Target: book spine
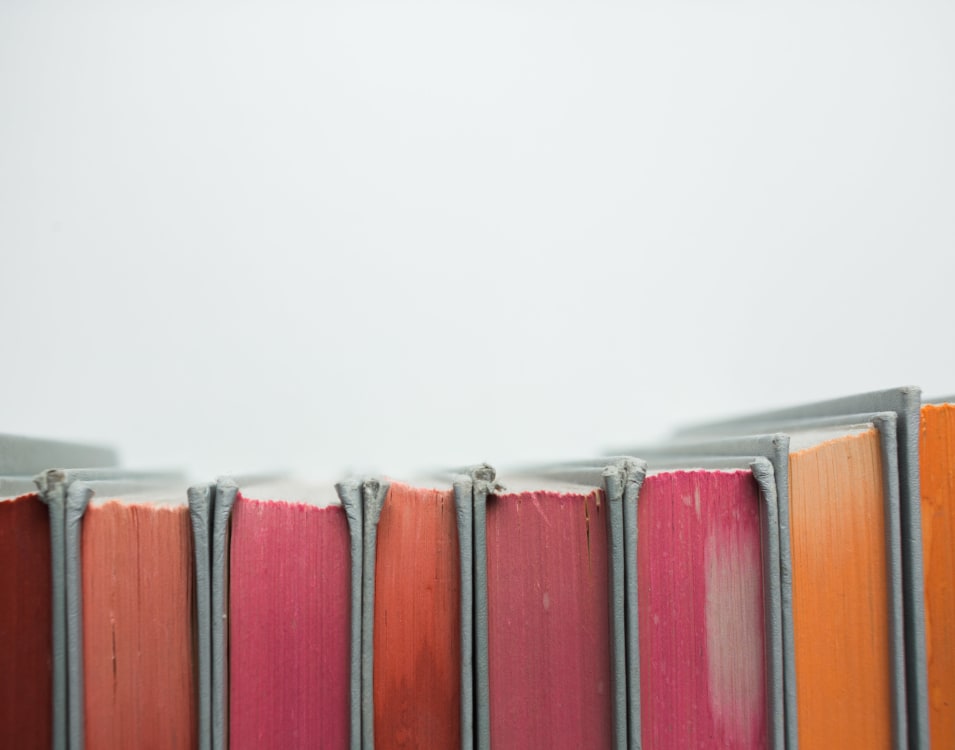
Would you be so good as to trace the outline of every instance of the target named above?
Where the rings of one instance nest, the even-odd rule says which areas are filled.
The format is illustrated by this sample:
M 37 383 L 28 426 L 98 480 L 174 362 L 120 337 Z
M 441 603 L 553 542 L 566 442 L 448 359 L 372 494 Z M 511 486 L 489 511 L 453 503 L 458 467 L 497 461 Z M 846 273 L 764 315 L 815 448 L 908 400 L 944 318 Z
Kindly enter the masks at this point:
M 363 619 L 362 598 L 363 570 L 363 523 L 362 482 L 355 480 L 350 480 L 336 484 L 336 488 L 346 514 L 350 537 L 350 562 L 351 566 L 350 579 L 350 650 L 349 673 L 349 750 L 361 750 L 362 742 L 362 637 Z
M 70 750 L 82 750 L 85 743 L 84 721 L 85 717 L 83 655 L 83 602 L 81 556 L 82 520 L 94 491 L 83 482 L 74 482 L 69 486 L 66 499 L 66 520 L 65 537 L 66 547 L 65 562 L 66 566 L 67 664 L 69 743 Z
M 211 536 L 210 513 L 214 501 L 215 485 L 202 485 L 188 488 L 187 494 L 193 538 L 196 583 L 195 614 L 196 619 L 197 677 L 197 712 L 198 750 L 212 750 L 212 721 L 211 712 L 212 690 L 211 599 L 212 595 L 211 574 Z

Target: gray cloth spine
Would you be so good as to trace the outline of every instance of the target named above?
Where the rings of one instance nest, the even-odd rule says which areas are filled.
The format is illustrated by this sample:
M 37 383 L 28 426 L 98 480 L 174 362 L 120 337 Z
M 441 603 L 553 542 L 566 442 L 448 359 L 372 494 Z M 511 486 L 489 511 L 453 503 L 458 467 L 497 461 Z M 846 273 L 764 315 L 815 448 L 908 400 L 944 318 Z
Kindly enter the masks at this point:
M 350 603 L 350 668 L 349 688 L 350 728 L 350 750 L 361 750 L 362 734 L 362 695 L 361 691 L 362 679 L 361 671 L 362 663 L 362 624 L 363 538 L 362 483 L 357 480 L 347 480 L 337 484 L 336 489 L 346 514 L 350 535 L 350 584 L 351 588 Z
M 789 508 L 789 438 L 781 434 L 773 434 L 749 441 L 757 449 L 756 454 L 768 460 L 774 473 L 778 519 L 778 535 L 779 575 L 781 615 L 783 697 L 785 706 L 785 743 L 787 750 L 798 750 L 798 702 L 796 682 L 795 651 L 795 639 L 793 615 L 792 559 Z
M 889 584 L 888 599 L 892 673 L 894 742 L 896 747 L 902 750 L 908 745 L 907 684 L 905 653 L 903 571 L 901 543 L 900 494 L 898 462 L 897 417 L 895 413 L 874 416 L 872 421 L 879 431 L 883 481 L 886 492 L 884 507 L 885 529 Z
M 362 484 L 363 524 L 362 613 L 361 669 L 362 712 L 361 720 L 362 750 L 374 750 L 374 720 L 373 685 L 374 665 L 373 661 L 374 627 L 375 572 L 377 542 L 377 526 L 387 494 L 389 484 L 375 479 L 369 479 Z
M 470 472 L 472 486 L 473 568 L 474 615 L 473 619 L 474 637 L 475 735 L 477 750 L 488 750 L 490 746 L 490 701 L 488 635 L 487 559 L 486 518 L 487 497 L 497 489 L 495 470 L 486 464 Z
M 919 389 L 902 389 L 899 393 L 898 424 L 900 503 L 902 573 L 907 682 L 906 698 L 908 713 L 909 742 L 913 750 L 930 748 L 929 708 L 922 544 L 919 438 L 921 409 Z
M 627 678 L 627 735 L 629 748 L 640 748 L 642 743 L 641 727 L 638 585 L 637 556 L 638 533 L 637 520 L 637 506 L 639 494 L 646 476 L 646 466 L 639 466 L 626 473 L 622 496 L 623 536 L 625 567 L 626 672 Z
M 460 702 L 461 724 L 461 750 L 474 750 L 474 654 L 473 541 L 473 483 L 470 476 L 459 476 L 452 481 L 457 525 L 459 554 L 460 577 L 459 604 L 461 624 L 461 693 Z
M 69 746 L 70 750 L 82 750 L 85 744 L 85 734 L 84 730 L 85 716 L 82 619 L 83 613 L 81 550 L 82 519 L 93 493 L 93 489 L 83 482 L 74 482 L 69 485 L 66 497 L 66 532 L 65 536 L 67 639 L 67 651 Z
M 759 487 L 761 500 L 760 509 L 762 565 L 765 572 L 763 595 L 766 660 L 767 710 L 770 747 L 774 750 L 784 750 L 786 745 L 785 721 L 778 721 L 775 717 L 785 717 L 785 704 L 783 613 L 781 594 L 779 537 L 779 521 L 776 478 L 771 462 L 763 457 L 756 457 L 750 463 L 750 468 Z
M 457 518 L 461 573 L 461 618 L 462 622 L 461 643 L 461 706 L 462 750 L 487 749 L 490 744 L 487 627 L 486 556 L 486 529 L 484 524 L 486 499 L 495 486 L 495 470 L 487 463 L 463 469 L 452 477 Z
M 117 456 L 113 450 L 100 447 L 2 435 L 0 439 L 0 473 L 18 476 L 10 484 L 25 492 L 23 481 L 28 475 L 37 474 L 33 480 L 42 501 L 48 506 L 50 519 L 51 547 L 52 677 L 52 750 L 66 750 L 68 742 L 67 629 L 66 575 L 66 496 L 68 481 L 66 470 L 49 468 L 53 466 L 75 467 L 80 466 L 101 467 L 106 470 L 117 465 Z
M 53 750 L 67 750 L 68 723 L 67 712 L 67 667 L 66 562 L 66 482 L 62 471 L 51 470 L 37 477 L 36 482 L 41 498 L 49 507 L 51 536 L 52 604 L 52 658 L 52 723 Z
M 210 570 L 211 554 L 211 534 L 210 515 L 214 500 L 215 485 L 201 485 L 189 488 L 187 493 L 193 537 L 195 565 L 195 618 L 197 657 L 197 716 L 198 750 L 210 750 L 212 743 L 211 714 L 212 677 L 211 660 L 211 601 L 212 591 Z
M 613 734 L 615 747 L 624 750 L 629 746 L 628 725 L 629 712 L 628 705 L 628 669 L 626 623 L 627 602 L 625 538 L 623 522 L 623 500 L 630 473 L 644 470 L 625 461 L 618 465 L 605 468 L 603 473 L 604 489 L 608 505 L 608 534 L 610 563 L 609 578 L 609 592 L 611 611 L 611 662 L 614 691 L 613 710 Z
M 228 619 L 229 555 L 231 512 L 239 489 L 232 479 L 224 478 L 217 481 L 213 505 L 212 562 L 212 617 L 211 626 L 212 696 L 211 704 L 212 726 L 212 750 L 225 750 L 228 746 Z

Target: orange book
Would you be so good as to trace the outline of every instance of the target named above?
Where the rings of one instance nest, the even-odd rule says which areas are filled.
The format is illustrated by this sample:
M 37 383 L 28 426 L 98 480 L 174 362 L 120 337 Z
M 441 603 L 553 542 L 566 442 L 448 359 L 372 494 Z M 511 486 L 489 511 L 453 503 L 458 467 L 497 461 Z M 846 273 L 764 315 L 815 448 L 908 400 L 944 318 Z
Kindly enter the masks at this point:
M 393 482 L 387 490 L 377 523 L 377 541 L 368 538 L 368 525 L 376 511 L 365 507 L 366 541 L 374 551 L 371 567 L 366 563 L 365 574 L 373 580 L 373 612 L 364 616 L 373 618 L 373 659 L 372 682 L 374 746 L 379 750 L 416 747 L 452 750 L 461 745 L 461 578 L 454 494 L 452 490 L 423 489 Z
M 78 672 L 81 682 L 80 704 L 70 734 L 81 736 L 86 749 L 130 747 L 185 749 L 198 747 L 196 690 L 195 577 L 192 531 L 184 489 L 112 496 L 105 487 L 93 501 L 77 496 L 72 487 L 67 516 L 74 512 L 81 520 L 78 555 L 79 577 L 79 644 L 71 644 L 70 651 L 77 654 L 77 665 L 71 664 L 71 674 Z
M 782 619 L 787 742 L 810 748 L 860 747 L 886 750 L 906 746 L 907 729 L 905 647 L 903 617 L 901 519 L 902 484 L 900 480 L 898 414 L 889 411 L 831 417 L 794 414 L 730 423 L 722 435 L 715 428 L 705 428 L 712 442 L 674 444 L 683 455 L 763 455 L 774 464 L 779 501 Z
M 924 576 L 930 732 L 932 748 L 955 748 L 955 403 L 924 404 L 921 411 L 920 448 L 921 510 Z
M 879 432 L 868 426 L 800 449 L 794 444 L 789 463 L 789 512 L 792 570 L 792 610 L 794 638 L 799 742 L 805 748 L 893 748 L 894 681 L 905 679 L 894 670 L 893 655 L 899 647 L 893 644 L 890 623 L 889 545 L 886 524 L 886 495 Z

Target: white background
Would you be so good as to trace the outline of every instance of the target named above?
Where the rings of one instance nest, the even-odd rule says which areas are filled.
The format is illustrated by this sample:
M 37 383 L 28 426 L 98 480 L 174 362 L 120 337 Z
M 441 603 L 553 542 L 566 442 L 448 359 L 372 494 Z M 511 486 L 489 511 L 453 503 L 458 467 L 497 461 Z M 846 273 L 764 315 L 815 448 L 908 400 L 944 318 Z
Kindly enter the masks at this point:
M 285 466 L 320 477 L 368 467 L 399 476 L 420 468 L 487 460 L 501 465 L 590 455 L 601 449 L 655 440 L 684 422 L 896 385 L 919 383 L 930 396 L 955 391 L 953 290 L 955 254 L 955 3 L 799 3 L 414 2 L 55 2 L 5 0 L 0 6 L 0 304 L 3 344 L 0 431 L 115 443 L 128 466 L 181 466 L 196 476 Z

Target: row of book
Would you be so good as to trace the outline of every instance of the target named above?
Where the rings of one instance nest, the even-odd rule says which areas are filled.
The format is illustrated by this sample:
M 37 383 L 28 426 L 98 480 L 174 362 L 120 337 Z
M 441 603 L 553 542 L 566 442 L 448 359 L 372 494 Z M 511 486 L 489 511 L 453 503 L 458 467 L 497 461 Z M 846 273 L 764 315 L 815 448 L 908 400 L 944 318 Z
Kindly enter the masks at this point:
M 414 484 L 367 476 L 326 487 L 279 477 L 234 477 L 189 487 L 177 476 L 119 470 L 109 450 L 11 438 L 0 443 L 0 735 L 4 747 L 107 748 L 500 748 L 950 748 L 955 738 L 955 402 L 923 403 L 918 388 L 899 388 L 688 429 L 666 444 L 618 452 L 605 458 L 501 474 L 485 463 Z

